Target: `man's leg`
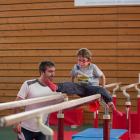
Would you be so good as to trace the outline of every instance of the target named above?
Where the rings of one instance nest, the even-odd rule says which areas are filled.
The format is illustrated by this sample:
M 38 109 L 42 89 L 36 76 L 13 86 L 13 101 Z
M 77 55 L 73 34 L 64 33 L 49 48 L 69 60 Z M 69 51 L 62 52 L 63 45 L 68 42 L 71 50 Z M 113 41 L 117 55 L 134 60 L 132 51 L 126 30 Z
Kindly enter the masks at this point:
M 40 132 L 36 132 L 35 135 L 35 140 L 46 140 L 46 136 Z
M 21 128 L 21 132 L 23 133 L 25 140 L 33 140 L 34 138 L 35 132 L 30 131 L 23 128 Z M 18 135 L 18 140 L 21 140 L 19 137 Z

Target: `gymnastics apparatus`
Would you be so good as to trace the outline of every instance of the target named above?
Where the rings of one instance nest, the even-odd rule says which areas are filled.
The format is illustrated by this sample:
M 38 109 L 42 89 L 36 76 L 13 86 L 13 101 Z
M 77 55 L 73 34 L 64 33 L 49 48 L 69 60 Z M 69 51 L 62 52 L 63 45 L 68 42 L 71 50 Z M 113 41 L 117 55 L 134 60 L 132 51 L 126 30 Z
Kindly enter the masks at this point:
M 126 111 L 122 112 L 123 114 L 122 118 L 121 116 L 117 117 L 119 116 L 113 116 L 112 127 L 114 129 L 127 129 L 129 134 L 129 140 L 130 140 L 131 134 L 131 133 L 140 134 L 140 89 L 137 87 L 139 83 L 133 83 L 135 84 L 131 84 L 120 88 L 120 91 L 124 92 L 122 93 L 127 97 L 126 106 Z M 137 100 L 137 112 L 131 112 L 130 108 L 131 108 L 130 96 L 127 92 L 126 94 L 126 89 L 130 88 L 134 87 L 136 87 L 134 88 L 138 91 Z M 132 118 L 134 119 L 131 119 Z
M 116 86 L 113 90 L 113 96 L 112 94 L 113 101 L 116 107 L 116 94 L 115 93 L 118 88 L 119 90 L 119 85 L 122 83 L 114 83 L 112 84 L 105 85 L 105 88 L 109 88 L 115 86 Z M 94 112 L 94 120 L 93 124 L 94 128 L 98 128 L 98 115 L 99 111 L 97 110 L 98 111 Z
M 44 97 L 37 98 L 24 100 L 20 101 L 16 101 L 5 103 L 1 103 L 0 106 L 0 110 L 3 110 L 18 107 L 25 106 L 31 104 L 47 101 L 59 98 L 64 98 L 64 102 L 57 104 L 37 109 L 31 111 L 25 112 L 20 113 L 7 116 L 4 117 L 0 119 L 0 126 L 3 127 L 7 127 L 11 125 L 13 125 L 19 122 L 33 118 L 37 118 L 37 123 L 36 123 L 40 131 L 45 135 L 46 135 L 46 140 L 53 140 L 53 136 L 54 134 L 52 129 L 42 123 L 42 116 L 43 114 L 52 113 L 58 111 L 60 112 L 57 115 L 58 123 L 57 140 L 64 140 L 64 115 L 62 111 L 62 110 L 77 106 L 91 101 L 95 102 L 99 100 L 100 105 L 104 107 L 105 109 L 105 113 L 103 116 L 103 129 L 95 128 L 90 128 L 74 135 L 72 137 L 73 140 L 101 140 L 111 140 L 115 139 L 130 140 L 130 136 L 131 132 L 130 129 L 131 125 L 130 118 L 131 115 L 130 110 L 131 103 L 130 102 L 130 95 L 126 93 L 126 89 L 135 86 L 136 90 L 138 90 L 138 109 L 137 113 L 138 125 L 139 127 L 140 125 L 140 89 L 136 86 L 140 83 L 137 83 L 126 86 L 120 88 L 120 89 L 127 98 L 126 107 L 126 127 L 124 128 L 117 128 L 117 124 L 120 124 L 122 120 L 121 116 L 113 116 L 112 123 L 113 130 L 112 128 L 111 130 L 110 121 L 109 109 L 108 105 L 103 102 L 102 103 L 101 95 L 99 94 L 86 97 L 68 101 L 68 98 L 66 94 L 57 95 L 53 95 Z M 113 89 L 113 100 L 116 105 L 116 96 L 115 91 L 120 87 L 118 86 L 122 83 L 113 83 L 115 84 L 111 84 L 104 86 L 107 88 L 114 86 L 116 86 L 117 87 Z M 98 118 L 97 112 L 95 112 L 94 116 L 96 116 L 94 123 L 99 124 L 96 122 Z M 140 131 L 140 128 L 138 127 L 137 128 L 137 132 L 139 135 Z M 121 118 L 120 120 L 118 119 Z
M 39 129 L 43 134 L 47 135 L 47 140 L 53 140 L 53 130 L 52 130 L 48 127 L 42 123 L 42 115 L 45 114 L 54 112 L 59 111 L 58 117 L 58 121 L 62 122 L 63 118 L 62 110 L 65 109 L 79 105 L 85 103 L 92 101 L 97 101 L 101 96 L 100 94 L 94 95 L 87 97 L 82 98 L 69 101 L 67 101 L 67 97 L 66 94 L 62 94 L 60 97 L 60 95 L 56 96 L 52 95 L 53 96 L 42 97 L 34 99 L 29 99 L 21 101 L 17 101 L 6 103 L 2 103 L 0 106 L 0 110 L 9 109 L 15 107 L 19 107 L 24 105 L 31 104 L 44 101 L 43 97 L 44 98 L 46 98 L 45 101 L 49 101 L 50 100 L 64 97 L 65 98 L 65 102 L 58 104 L 41 108 L 26 112 L 24 112 L 12 115 L 7 116 L 0 119 L 0 126 L 2 127 L 6 127 L 17 123 L 25 120 L 33 118 L 37 118 L 37 125 Z M 64 126 L 60 124 L 62 123 L 58 123 L 59 127 L 58 125 L 59 130 L 58 131 L 59 135 L 58 139 L 60 139 L 60 133 L 62 133 L 63 127 Z M 100 100 L 100 104 L 107 108 L 107 109 L 105 110 L 109 110 L 108 106 Z M 104 136 L 105 134 L 106 135 L 107 134 L 105 130 Z M 107 117 L 108 115 L 107 111 L 106 111 Z M 109 139 L 105 139 L 103 140 L 107 140 Z M 107 136 L 105 136 L 105 137 L 109 137 Z

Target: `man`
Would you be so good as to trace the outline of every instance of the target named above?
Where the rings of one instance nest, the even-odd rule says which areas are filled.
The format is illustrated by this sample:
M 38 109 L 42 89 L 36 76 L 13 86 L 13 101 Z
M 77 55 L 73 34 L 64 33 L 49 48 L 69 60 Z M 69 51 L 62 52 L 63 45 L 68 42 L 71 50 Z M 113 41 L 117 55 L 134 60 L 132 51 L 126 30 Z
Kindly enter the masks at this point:
M 21 88 L 17 95 L 16 100 L 17 101 L 27 99 L 35 98 L 52 95 L 57 95 L 61 93 L 52 92 L 52 91 L 45 83 L 46 78 L 47 78 L 51 81 L 52 81 L 55 74 L 55 65 L 52 61 L 48 61 L 46 60 L 47 61 L 42 61 L 39 65 L 39 69 L 40 77 L 37 79 L 29 80 L 25 81 L 21 87 Z M 34 140 L 32 139 L 39 140 L 44 140 L 46 139 L 44 134 L 41 133 L 38 129 L 36 125 L 36 118 L 34 118 L 22 122 L 20 123 L 15 124 L 13 128 L 14 132 L 19 134 L 18 138 L 18 140 L 22 140 L 19 137 L 19 136 L 23 136 L 25 140 Z M 53 105 L 54 101 L 45 101 L 47 102 L 43 102 L 29 105 L 25 106 L 24 112 L 25 111 L 27 111 L 43 107 L 51 105 Z M 49 114 L 45 114 L 43 117 L 43 123 L 46 124 L 44 123 L 48 124 Z M 20 112 L 20 107 L 18 107 L 13 109 L 14 113 L 15 114 Z M 61 102 L 63 101 L 62 97 L 61 99 L 56 99 L 55 101 L 56 103 Z

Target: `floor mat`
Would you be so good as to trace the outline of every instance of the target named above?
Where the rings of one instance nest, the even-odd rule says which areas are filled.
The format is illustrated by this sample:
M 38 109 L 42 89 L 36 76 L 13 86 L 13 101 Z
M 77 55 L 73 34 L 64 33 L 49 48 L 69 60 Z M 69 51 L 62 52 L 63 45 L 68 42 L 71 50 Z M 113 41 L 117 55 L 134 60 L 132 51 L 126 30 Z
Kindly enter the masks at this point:
M 72 140 L 72 135 L 74 135 L 80 132 L 78 131 L 64 131 L 64 140 Z M 54 140 L 57 140 L 57 131 L 54 131 Z M 16 138 L 15 140 L 17 140 Z
M 140 140 L 140 134 L 131 134 L 131 136 L 130 140 Z
M 74 135 L 80 132 L 78 131 L 64 131 L 64 140 L 72 140 L 72 135 Z M 57 140 L 57 131 L 54 131 L 54 140 Z
M 79 126 L 76 128 L 71 128 L 71 126 L 64 126 L 64 132 L 65 130 L 64 137 L 65 139 L 63 140 L 71 140 L 72 137 L 71 136 L 76 134 L 77 133 L 78 133 L 88 128 L 93 128 L 93 124 L 86 124 Z M 4 128 L 0 127 L 0 140 L 13 140 L 17 139 L 17 134 L 13 132 L 13 126 L 11 126 Z M 57 126 L 50 126 L 50 127 L 54 132 L 54 137 L 55 139 L 53 140 L 57 140 L 57 128 L 58 130 Z

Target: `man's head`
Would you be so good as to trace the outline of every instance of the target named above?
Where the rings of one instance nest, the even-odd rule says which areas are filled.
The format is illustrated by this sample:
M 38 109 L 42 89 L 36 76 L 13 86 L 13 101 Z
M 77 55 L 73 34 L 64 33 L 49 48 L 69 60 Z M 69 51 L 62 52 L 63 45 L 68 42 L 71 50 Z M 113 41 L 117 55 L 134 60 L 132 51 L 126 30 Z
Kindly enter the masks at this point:
M 55 74 L 55 65 L 52 61 L 46 60 L 39 63 L 39 71 L 40 75 L 44 78 L 43 79 L 49 78 L 50 80 L 51 81 L 52 81 Z
M 82 48 L 78 50 L 77 53 L 77 59 L 78 63 L 81 68 L 87 68 L 89 65 L 91 61 L 91 52 L 86 48 Z

